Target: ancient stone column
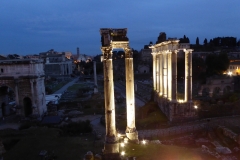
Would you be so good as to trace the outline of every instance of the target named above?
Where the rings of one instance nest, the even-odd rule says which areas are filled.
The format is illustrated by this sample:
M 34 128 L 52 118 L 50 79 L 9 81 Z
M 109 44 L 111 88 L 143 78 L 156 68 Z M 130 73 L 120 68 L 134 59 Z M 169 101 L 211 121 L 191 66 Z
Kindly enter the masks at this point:
M 166 99 L 168 95 L 167 92 L 167 83 L 168 85 L 167 80 L 167 54 L 164 50 L 163 57 L 163 95 Z
M 156 88 L 156 53 L 154 52 L 152 52 L 153 58 L 153 89 L 155 92 Z
M 159 52 L 159 95 L 162 96 L 163 94 L 163 56 L 162 52 Z
M 127 122 L 126 135 L 130 140 L 134 141 L 138 141 L 138 134 L 135 125 L 135 107 L 134 82 L 133 63 L 132 53 L 131 49 L 127 48 L 125 48 L 125 63 L 126 81 L 126 102 L 127 118 Z
M 176 102 L 177 98 L 177 50 L 176 50 L 172 52 L 172 101 L 175 102 Z
M 93 61 L 94 77 L 94 86 L 95 84 L 94 89 L 94 93 L 97 93 L 98 91 L 98 86 L 97 88 L 98 84 L 97 86 L 97 80 L 96 67 L 96 61 Z
M 185 102 L 188 102 L 192 100 L 192 50 L 190 49 L 185 50 L 187 49 L 184 50 L 185 54 L 185 97 L 184 95 L 185 99 Z
M 156 91 L 158 94 L 159 90 L 159 56 L 157 52 L 156 57 Z
M 167 96 L 169 100 L 172 100 L 172 55 L 171 51 L 167 51 L 167 58 L 168 56 L 167 61 L 167 83 L 168 89 L 167 87 L 168 91 L 168 96 Z
M 102 47 L 103 58 L 104 80 L 104 89 L 105 109 L 105 117 L 106 129 L 106 133 L 104 149 L 104 154 L 113 153 L 118 153 L 119 151 L 119 147 L 117 141 L 117 137 L 115 119 L 115 110 L 114 91 L 113 74 L 112 55 L 112 48 L 110 47 Z
M 19 80 L 18 79 L 14 79 L 15 89 L 15 101 L 17 106 L 19 106 L 19 97 L 18 86 Z

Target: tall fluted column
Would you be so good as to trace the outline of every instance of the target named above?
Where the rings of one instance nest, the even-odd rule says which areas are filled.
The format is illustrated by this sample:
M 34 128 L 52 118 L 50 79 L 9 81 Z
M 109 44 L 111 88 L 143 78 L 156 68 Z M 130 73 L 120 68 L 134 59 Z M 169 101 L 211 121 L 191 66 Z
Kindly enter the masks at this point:
M 167 77 L 168 89 L 168 99 L 171 100 L 172 100 L 172 54 L 169 50 L 167 53 L 168 60 L 167 58 L 168 63 L 167 71 L 167 75 L 168 79 Z
M 172 100 L 174 103 L 177 99 L 177 50 L 176 50 L 172 52 Z
M 185 102 L 191 101 L 192 99 L 192 50 L 188 49 L 187 51 L 186 49 L 184 50 L 185 54 Z
M 96 61 L 93 61 L 94 77 L 94 86 L 95 84 L 94 89 L 94 93 L 97 93 L 98 91 L 97 79 L 96 68 Z
M 153 60 L 153 89 L 155 92 L 156 88 L 156 53 L 154 52 L 152 52 Z
M 159 90 L 159 56 L 160 55 L 156 54 L 156 91 L 158 94 Z
M 131 49 L 127 48 L 125 48 L 125 63 L 126 81 L 126 99 L 127 117 L 127 122 L 126 135 L 130 140 L 134 141 L 138 141 L 138 134 L 135 125 L 135 101 L 134 82 L 133 63 L 132 53 Z
M 115 118 L 115 110 L 114 91 L 113 75 L 112 56 L 112 48 L 110 47 L 102 47 L 103 57 L 104 77 L 104 89 L 105 109 L 105 115 L 106 127 L 106 131 L 105 144 L 104 153 L 117 153 L 119 152 L 119 148 L 117 144 L 117 140 Z
M 167 54 L 165 51 L 163 54 L 163 95 L 166 99 L 167 97 L 168 94 L 167 93 Z
M 162 52 L 159 52 L 159 95 L 162 96 L 163 94 L 163 56 Z

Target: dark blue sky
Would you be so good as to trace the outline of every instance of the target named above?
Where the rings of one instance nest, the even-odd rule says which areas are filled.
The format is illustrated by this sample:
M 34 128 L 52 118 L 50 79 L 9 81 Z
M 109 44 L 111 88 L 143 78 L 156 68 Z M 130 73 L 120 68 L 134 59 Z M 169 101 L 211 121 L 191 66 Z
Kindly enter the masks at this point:
M 71 51 L 74 55 L 78 46 L 81 54 L 94 55 L 101 54 L 100 47 L 101 46 L 99 28 L 128 28 L 128 37 L 130 41 L 130 46 L 135 49 L 140 50 L 143 46 L 151 41 L 155 43 L 160 32 L 166 32 L 168 37 L 175 37 L 180 38 L 184 35 L 190 38 L 191 43 L 195 43 L 196 37 L 198 36 L 201 44 L 205 38 L 209 39 L 219 36 L 233 36 L 240 40 L 240 0 L 234 0 L 169 0 L 165 1 L 161 0 L 123 0 L 119 1 L 107 0 L 72 0 L 68 1 L 64 0 L 0 0 L 0 54 L 7 54 L 14 53 L 23 55 L 28 54 L 35 54 L 52 49 L 59 51 Z

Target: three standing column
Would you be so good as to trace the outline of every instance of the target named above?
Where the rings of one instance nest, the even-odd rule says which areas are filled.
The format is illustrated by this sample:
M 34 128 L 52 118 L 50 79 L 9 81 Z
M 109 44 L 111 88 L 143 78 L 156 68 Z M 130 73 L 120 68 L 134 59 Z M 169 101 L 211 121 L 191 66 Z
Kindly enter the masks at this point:
M 138 141 L 138 134 L 136 130 L 135 123 L 135 100 L 134 85 L 133 60 L 132 53 L 131 49 L 127 48 L 125 48 L 125 63 L 126 81 L 126 100 L 127 118 L 127 122 L 126 135 L 130 140 L 134 141 Z
M 156 53 L 154 52 L 152 53 L 153 57 L 153 89 L 155 92 L 156 88 Z

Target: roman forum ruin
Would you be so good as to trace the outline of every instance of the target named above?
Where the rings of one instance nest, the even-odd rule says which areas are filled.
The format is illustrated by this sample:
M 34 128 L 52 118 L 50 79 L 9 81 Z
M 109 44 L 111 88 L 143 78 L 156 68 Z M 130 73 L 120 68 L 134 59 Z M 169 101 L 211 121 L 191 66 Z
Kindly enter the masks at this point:
M 119 153 L 119 149 L 118 140 L 115 121 L 115 111 L 114 88 L 113 76 L 112 53 L 112 49 L 123 49 L 125 52 L 125 61 L 126 83 L 126 101 L 127 119 L 126 136 L 129 140 L 138 142 L 138 134 L 135 125 L 135 102 L 134 87 L 134 83 L 133 62 L 132 51 L 129 46 L 129 42 L 127 36 L 126 37 L 127 32 L 127 28 L 121 29 L 102 28 L 100 30 L 102 46 L 101 49 L 103 55 L 102 58 L 104 70 L 104 86 L 105 108 L 106 134 L 105 141 L 104 154 L 113 153 Z
M 44 82 L 45 74 L 43 68 L 43 60 L 19 59 L 15 59 L 13 60 L 1 60 L 0 63 L 1 72 L 0 77 L 0 89 L 8 88 L 8 87 L 14 91 L 15 99 L 16 104 L 14 108 L 16 109 L 16 114 L 25 117 L 32 115 L 38 117 L 42 117 L 47 110 L 45 99 L 45 87 Z M 0 117 L 7 115 L 6 111 L 10 112 L 10 108 L 6 105 L 9 101 L 6 94 L 0 96 L 1 100 L 1 105 L 2 109 L 0 112 Z
M 160 35 L 156 44 L 151 46 L 153 59 L 153 79 L 154 99 L 158 104 L 163 113 L 168 117 L 169 121 L 176 121 L 193 118 L 196 116 L 195 113 L 194 105 L 192 101 L 192 51 L 193 51 L 190 47 L 189 43 L 179 43 L 179 40 L 175 39 L 171 39 L 166 40 L 166 35 L 163 31 Z M 184 99 L 179 99 L 177 96 L 177 55 L 179 51 L 184 52 L 185 60 L 185 86 Z

